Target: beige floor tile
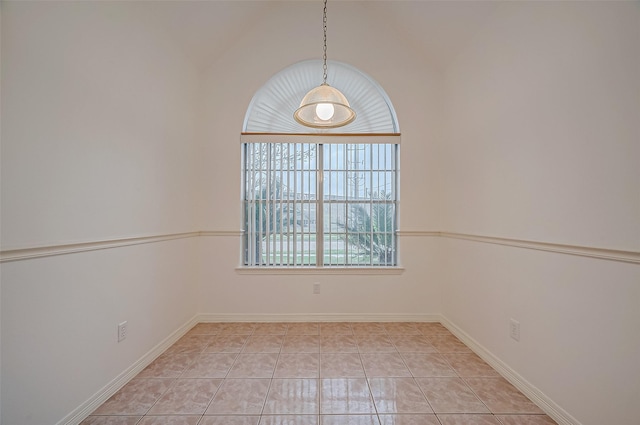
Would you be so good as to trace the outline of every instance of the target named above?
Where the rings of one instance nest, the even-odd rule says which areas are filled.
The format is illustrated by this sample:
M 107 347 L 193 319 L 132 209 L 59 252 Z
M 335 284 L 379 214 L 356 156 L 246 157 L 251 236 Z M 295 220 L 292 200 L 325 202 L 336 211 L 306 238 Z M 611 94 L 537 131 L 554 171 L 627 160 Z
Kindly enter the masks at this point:
M 241 352 L 246 342 L 250 337 L 247 335 L 227 335 L 223 336 L 218 336 L 213 339 L 209 345 L 205 348 L 204 353 L 237 353 Z
M 353 331 L 355 335 L 374 334 L 386 334 L 386 331 L 382 323 L 374 322 L 361 322 L 357 323 L 352 323 L 351 326 Z
M 155 404 L 148 413 L 150 415 L 172 415 L 203 414 L 220 385 L 223 380 L 217 379 L 177 379 L 174 384 Z
M 219 335 L 252 335 L 258 324 L 256 323 L 245 322 L 247 323 L 223 323 L 220 330 Z
M 225 378 L 234 363 L 236 358 L 238 355 L 234 353 L 203 353 L 197 357 L 194 361 L 185 371 L 181 378 Z
M 137 425 L 142 417 L 140 416 L 88 416 L 84 421 L 79 424 L 81 425 Z
M 432 345 L 437 349 L 439 353 L 471 353 L 473 352 L 463 343 L 459 339 L 452 335 L 435 335 L 433 336 L 429 336 L 428 338 Z
M 260 418 L 261 417 L 257 415 L 253 416 L 247 416 L 236 415 L 232 416 L 204 416 L 198 424 L 199 425 L 258 425 Z
M 503 378 L 465 378 L 466 382 L 477 395 L 488 407 L 493 414 L 507 414 L 511 413 L 516 414 L 543 414 L 543 411 L 507 381 Z
M 420 335 L 391 335 L 391 341 L 399 352 L 435 353 L 439 352 L 434 345 L 433 345 L 427 337 Z
M 260 420 L 259 425 L 318 425 L 318 415 L 263 415 Z
M 174 416 L 146 416 L 136 425 L 198 425 L 201 417 L 200 415 L 191 416 L 183 415 L 178 416 L 172 415 Z
M 263 323 L 238 322 L 234 323 L 199 323 L 80 424 L 89 425 L 558 425 L 465 345 L 440 323 L 398 322 L 359 322 Z
M 263 414 L 270 415 L 276 414 L 285 415 L 301 415 L 318 414 L 319 410 L 319 402 L 318 379 L 273 379 L 269 391 L 264 407 Z
M 235 362 L 227 376 L 229 378 L 272 378 L 275 367 L 278 357 L 278 353 L 248 353 L 246 354 L 239 354 Z
M 320 349 L 320 337 L 317 335 L 291 335 L 287 334 L 284 340 L 281 352 L 284 353 L 319 353 Z
M 353 331 L 350 323 L 342 322 L 330 322 L 326 323 L 320 323 L 320 335 L 353 335 Z
M 279 356 L 274 375 L 274 378 L 318 378 L 320 365 L 319 354 L 315 353 L 283 353 Z
M 167 354 L 188 353 L 199 353 L 203 352 L 208 345 L 212 342 L 215 336 L 211 335 L 185 335 L 166 351 Z
M 99 407 L 95 410 L 94 415 L 144 415 L 154 404 L 170 387 L 174 381 L 173 379 L 144 379 L 136 378 L 131 381 Z
M 137 375 L 137 378 L 178 378 L 184 371 L 190 365 L 199 357 L 199 353 L 186 353 L 182 354 L 164 354 L 159 357 Z
M 437 418 L 434 414 L 399 414 L 395 415 L 385 414 L 380 414 L 379 416 L 381 425 L 441 425 Z
M 555 421 L 549 417 L 545 415 L 498 415 L 496 416 L 503 425 L 558 425 Z
M 321 404 L 320 411 L 321 414 L 372 414 L 376 413 L 375 408 L 366 379 L 361 379 L 338 378 L 334 379 L 321 379 L 321 393 L 320 400 Z
M 386 332 L 390 335 L 420 335 L 421 331 L 418 329 L 414 323 L 404 322 L 392 322 L 388 323 L 384 323 L 383 326 Z
M 463 377 L 499 377 L 500 375 L 490 366 L 474 353 L 466 354 L 459 354 L 448 353 L 442 355 L 456 372 Z
M 411 373 L 405 364 L 399 353 L 362 353 L 361 357 L 365 371 L 366 377 L 412 377 Z
M 395 414 L 406 413 L 434 413 L 425 397 L 413 378 L 371 378 L 369 382 L 372 395 L 378 413 L 391 413 Z
M 501 425 L 499 421 L 492 415 L 464 414 L 446 414 L 444 415 L 438 415 L 439 420 L 441 421 L 442 425 Z
M 257 415 L 261 414 L 269 387 L 270 379 L 226 379 L 214 397 L 211 403 L 205 413 L 205 415 Z
M 365 374 L 359 353 L 322 353 L 320 360 L 320 376 L 323 378 L 346 378 L 350 377 L 355 378 L 364 378 Z
M 222 323 L 197 323 L 189 332 L 189 334 L 194 334 L 217 335 L 221 331 L 222 327 Z
M 457 375 L 455 370 L 450 367 L 450 366 L 443 356 L 439 354 L 413 353 L 401 353 L 402 358 L 414 377 L 456 377 Z
M 451 335 L 451 332 L 445 327 L 442 324 L 434 322 L 419 322 L 415 324 L 415 325 L 418 330 L 425 336 L 439 335 Z
M 376 415 L 321 415 L 320 420 L 320 425 L 379 425 L 379 421 Z
M 277 323 L 257 323 L 253 335 L 285 335 L 288 327 L 288 323 Z
M 279 353 L 284 339 L 284 335 L 252 335 L 246 342 L 242 350 L 243 353 Z
M 393 352 L 397 352 L 396 348 L 391 342 L 390 338 L 385 334 L 368 334 L 364 335 L 356 335 L 356 342 L 360 353 L 370 353 Z
M 287 330 L 287 335 L 319 335 L 319 324 L 314 322 L 290 323 Z
M 416 378 L 416 381 L 422 390 L 431 406 L 436 413 L 490 413 L 486 406 L 480 401 L 462 379 L 458 378 Z
M 334 335 L 328 336 L 322 335 L 320 341 L 320 351 L 324 353 L 358 353 L 358 348 L 355 337 L 351 335 Z

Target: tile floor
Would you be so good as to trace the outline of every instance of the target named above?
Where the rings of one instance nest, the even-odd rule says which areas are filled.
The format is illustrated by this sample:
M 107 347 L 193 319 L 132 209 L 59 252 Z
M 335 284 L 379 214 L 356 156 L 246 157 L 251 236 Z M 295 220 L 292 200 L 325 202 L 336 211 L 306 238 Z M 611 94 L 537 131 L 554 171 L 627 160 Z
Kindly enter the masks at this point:
M 117 393 L 92 413 L 81 425 L 413 425 L 550 425 L 555 423 L 534 404 L 498 374 L 439 323 L 199 323 Z

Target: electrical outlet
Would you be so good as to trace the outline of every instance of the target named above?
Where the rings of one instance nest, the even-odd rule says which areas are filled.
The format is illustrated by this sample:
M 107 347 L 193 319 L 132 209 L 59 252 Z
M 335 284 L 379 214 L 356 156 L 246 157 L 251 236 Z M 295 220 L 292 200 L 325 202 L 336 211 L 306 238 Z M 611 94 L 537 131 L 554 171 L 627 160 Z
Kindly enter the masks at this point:
M 120 342 L 127 338 L 127 321 L 124 321 L 118 325 L 118 342 Z
M 313 285 L 313 294 L 315 295 L 320 294 L 320 284 L 319 282 L 315 282 Z
M 514 319 L 510 319 L 510 337 L 516 341 L 520 341 L 520 323 Z

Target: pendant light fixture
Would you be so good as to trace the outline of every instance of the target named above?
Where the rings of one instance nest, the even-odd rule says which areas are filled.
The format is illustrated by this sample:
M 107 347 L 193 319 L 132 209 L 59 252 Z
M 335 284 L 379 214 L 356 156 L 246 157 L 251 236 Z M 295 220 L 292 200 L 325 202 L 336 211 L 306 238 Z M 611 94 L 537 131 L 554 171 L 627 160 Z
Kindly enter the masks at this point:
M 307 93 L 302 100 L 300 106 L 294 113 L 294 117 L 297 122 L 305 126 L 315 128 L 334 128 L 346 125 L 354 121 L 356 117 L 355 113 L 351 108 L 345 96 L 337 89 L 332 87 L 327 84 L 327 0 L 324 0 L 323 24 L 324 36 L 323 75 L 323 83 L 319 86 L 314 88 Z

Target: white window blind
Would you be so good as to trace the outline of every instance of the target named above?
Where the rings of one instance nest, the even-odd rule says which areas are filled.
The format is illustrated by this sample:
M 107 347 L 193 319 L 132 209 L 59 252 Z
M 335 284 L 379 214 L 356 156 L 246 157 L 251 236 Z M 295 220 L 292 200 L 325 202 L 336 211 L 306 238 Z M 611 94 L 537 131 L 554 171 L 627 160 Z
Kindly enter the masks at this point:
M 337 143 L 338 139 L 329 137 L 330 143 L 319 142 L 317 134 L 314 143 L 306 143 L 291 137 L 285 142 L 266 141 L 258 142 L 260 135 L 252 135 L 252 139 L 243 142 L 244 265 L 252 267 L 340 267 L 397 266 L 397 243 L 396 239 L 398 199 L 398 143 Z M 360 141 L 351 137 L 347 141 Z

